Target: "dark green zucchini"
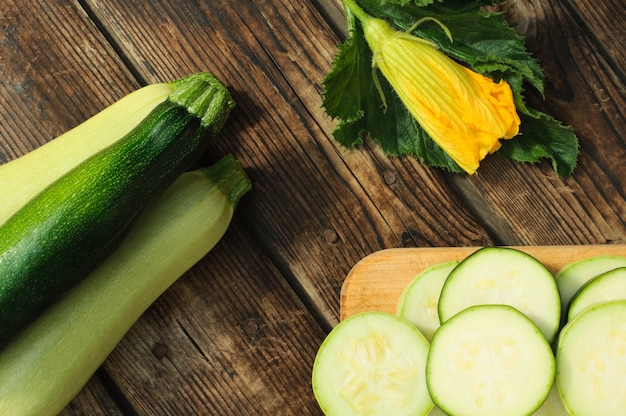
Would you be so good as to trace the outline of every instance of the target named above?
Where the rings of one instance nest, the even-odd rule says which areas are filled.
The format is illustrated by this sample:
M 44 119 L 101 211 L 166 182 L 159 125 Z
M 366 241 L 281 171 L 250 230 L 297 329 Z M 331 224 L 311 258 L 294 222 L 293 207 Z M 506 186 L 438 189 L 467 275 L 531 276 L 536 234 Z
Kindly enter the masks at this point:
M 63 293 L 83 278 L 104 260 L 121 241 L 129 226 L 150 200 L 169 185 L 199 158 L 211 138 L 221 129 L 234 103 L 226 88 L 211 74 L 201 73 L 173 82 L 173 92 L 126 136 L 83 162 L 53 183 L 30 201 L 0 227 L 0 346 L 6 343 L 22 328 L 31 322 Z

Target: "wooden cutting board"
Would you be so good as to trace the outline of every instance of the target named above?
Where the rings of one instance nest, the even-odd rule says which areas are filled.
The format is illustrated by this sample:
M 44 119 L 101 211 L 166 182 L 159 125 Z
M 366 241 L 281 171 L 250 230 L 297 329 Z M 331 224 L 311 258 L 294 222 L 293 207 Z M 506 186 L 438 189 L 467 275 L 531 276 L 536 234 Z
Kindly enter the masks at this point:
M 435 264 L 452 260 L 461 260 L 480 248 L 478 247 L 455 247 L 453 248 L 404 248 L 388 249 L 372 253 L 358 262 L 347 275 L 342 287 L 340 303 L 340 316 L 342 320 L 356 313 L 368 311 L 378 311 L 395 313 L 396 305 L 405 286 L 420 272 L 426 268 Z M 626 256 L 626 245 L 582 245 L 578 246 L 534 246 L 514 247 L 531 255 L 541 262 L 554 274 L 568 263 L 585 258 L 598 255 L 613 255 Z

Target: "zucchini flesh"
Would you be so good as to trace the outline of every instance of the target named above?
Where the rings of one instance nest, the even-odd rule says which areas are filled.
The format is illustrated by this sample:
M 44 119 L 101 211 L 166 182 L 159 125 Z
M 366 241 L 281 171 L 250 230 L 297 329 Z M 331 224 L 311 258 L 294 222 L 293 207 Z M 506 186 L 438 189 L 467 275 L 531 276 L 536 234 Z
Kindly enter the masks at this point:
M 589 307 L 605 302 L 615 300 L 626 299 L 626 267 L 622 267 L 611 270 L 600 275 L 587 282 L 574 297 L 570 303 L 568 314 L 568 322 L 574 319 Z
M 153 197 L 172 183 L 174 179 L 199 158 L 209 139 L 218 133 L 234 104 L 226 88 L 212 74 L 195 74 L 173 84 L 173 90 L 166 100 L 157 106 L 126 136 L 78 165 L 42 191 L 19 210 L 0 227 L 0 343 L 8 341 L 27 324 L 31 322 L 63 293 L 94 269 L 119 243 L 130 224 Z
M 408 322 L 391 314 L 376 312 L 365 312 L 353 316 L 339 323 L 331 332 L 321 345 L 314 363 L 312 376 L 313 390 L 320 407 L 327 416 L 373 415 L 416 416 L 427 415 L 433 406 L 425 382 L 425 367 L 429 344 L 422 334 Z
M 442 288 L 449 274 L 460 263 L 456 260 L 446 262 L 434 265 L 420 272 L 407 286 L 401 294 L 397 307 L 396 315 L 410 322 L 417 327 L 426 338 L 430 342 L 435 331 L 440 325 L 438 310 L 438 303 Z
M 555 375 L 555 360 L 550 345 L 537 326 L 526 316 L 513 307 L 506 305 L 480 305 L 467 308 L 442 324 L 434 335 L 427 361 L 426 374 L 429 391 L 435 404 L 447 414 L 469 416 L 528 416 L 541 406 L 550 393 Z
M 557 349 L 557 370 L 556 381 L 565 406 L 572 415 L 623 415 L 626 407 L 626 299 L 602 303 L 587 309 L 571 322 L 567 323 L 561 332 Z
M 53 416 L 59 413 L 79 391 L 143 312 L 178 278 L 211 250 L 227 230 L 237 201 L 250 189 L 250 183 L 238 162 L 230 155 L 208 168 L 185 173 L 142 213 L 118 249 L 93 272 L 61 298 L 15 338 L 0 354 L 0 415 Z
M 466 257 L 450 274 L 443 287 L 439 303 L 439 319 L 444 322 L 467 307 L 485 304 L 503 304 L 512 306 L 528 316 L 543 332 L 547 340 L 551 342 L 555 337 L 559 328 L 561 309 L 560 298 L 554 277 L 546 267 L 530 255 L 516 249 L 501 247 L 484 247 Z
M 166 99 L 173 89 L 171 83 L 158 83 L 146 86 L 127 95 L 84 122 L 47 143 L 20 157 L 0 166 L 0 195 L 4 195 L 0 204 L 0 225 L 4 222 L 37 194 L 60 177 L 94 154 L 113 144 L 127 134 L 145 118 L 155 107 Z
M 599 255 L 575 261 L 564 266 L 555 276 L 558 289 L 561 297 L 562 311 L 562 324 L 565 324 L 569 305 L 572 299 L 575 295 L 587 282 L 603 273 L 618 267 L 626 267 L 626 257 L 607 255 Z

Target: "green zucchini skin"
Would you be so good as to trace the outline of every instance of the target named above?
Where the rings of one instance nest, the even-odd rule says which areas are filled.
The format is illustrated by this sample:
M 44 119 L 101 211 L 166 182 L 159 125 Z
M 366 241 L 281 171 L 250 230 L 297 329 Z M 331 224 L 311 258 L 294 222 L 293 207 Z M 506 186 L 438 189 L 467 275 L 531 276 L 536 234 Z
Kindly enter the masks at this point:
M 168 98 L 158 106 L 124 138 L 86 160 L 51 185 L 30 201 L 0 228 L 0 348 L 7 344 L 22 328 L 30 323 L 66 291 L 97 267 L 120 243 L 129 226 L 150 200 L 169 185 L 198 159 L 225 119 L 222 112 L 214 119 L 205 120 L 184 104 Z M 211 100 L 222 100 L 227 113 L 232 107 L 230 95 L 218 95 Z

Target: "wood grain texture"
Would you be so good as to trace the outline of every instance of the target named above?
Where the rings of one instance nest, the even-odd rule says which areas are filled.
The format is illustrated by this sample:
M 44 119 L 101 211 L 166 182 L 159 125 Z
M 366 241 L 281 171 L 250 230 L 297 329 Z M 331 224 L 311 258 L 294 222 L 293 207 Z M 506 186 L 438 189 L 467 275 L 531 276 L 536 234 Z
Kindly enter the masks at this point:
M 111 397 L 106 389 L 105 384 L 98 376 L 93 376 L 79 394 L 69 404 L 58 416 L 80 416 L 88 413 L 91 416 L 123 416 L 125 413 L 118 405 L 115 400 Z
M 431 266 L 453 260 L 461 261 L 479 248 L 477 247 L 441 247 L 437 248 L 417 248 L 389 249 L 374 253 L 364 258 L 351 269 L 342 287 L 341 300 L 341 319 L 366 311 L 377 311 L 395 314 L 398 301 L 403 290 L 417 274 Z M 626 256 L 626 245 L 583 245 L 579 246 L 521 246 L 513 247 L 534 257 L 555 274 L 564 266 L 572 262 L 599 255 Z
M 137 87 L 116 54 L 109 46 L 103 36 L 75 2 L 66 2 L 50 5 L 45 1 L 30 1 L 26 2 L 4 1 L 0 7 L 0 26 L 2 30 L 0 48 L 0 108 L 4 109 L 2 122 L 0 126 L 0 163 L 16 158 L 68 130 Z
M 604 0 L 600 2 L 589 0 L 570 0 L 576 14 L 579 18 L 589 29 L 597 39 L 597 45 L 608 53 L 607 59 L 614 62 L 616 70 L 620 75 L 623 80 L 626 75 L 626 50 L 623 45 L 626 39 L 626 8 L 622 0 Z

